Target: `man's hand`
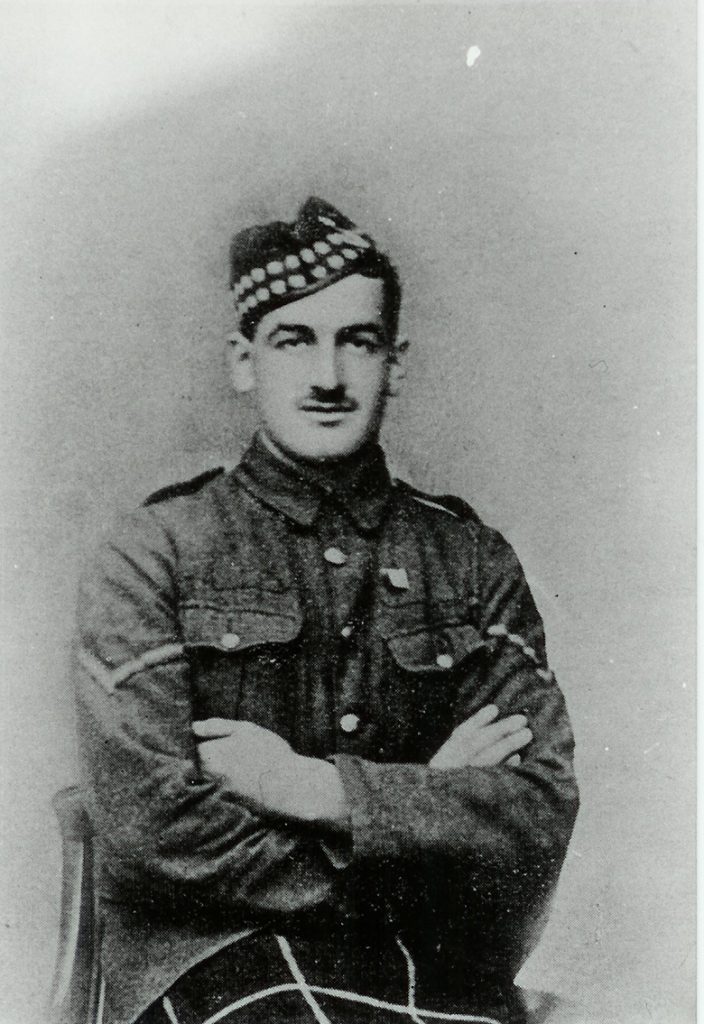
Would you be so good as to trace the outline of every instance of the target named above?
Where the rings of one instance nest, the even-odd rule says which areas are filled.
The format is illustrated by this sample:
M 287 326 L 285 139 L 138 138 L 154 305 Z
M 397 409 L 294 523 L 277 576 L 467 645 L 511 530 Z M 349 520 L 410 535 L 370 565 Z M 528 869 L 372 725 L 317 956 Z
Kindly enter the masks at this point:
M 496 721 L 499 711 L 495 705 L 488 705 L 459 725 L 430 761 L 429 767 L 446 769 L 469 766 L 482 767 L 494 766 L 503 763 L 513 767 L 520 763 L 520 757 L 517 752 L 526 746 L 533 738 L 524 715 L 515 715 Z
M 223 778 L 229 790 L 243 802 L 259 811 L 265 808 L 276 812 L 280 798 L 281 782 L 295 773 L 298 759 L 288 742 L 275 733 L 249 722 L 214 718 L 193 723 L 193 731 L 198 741 L 198 751 L 202 766 L 209 773 Z
M 286 741 L 276 733 L 249 722 L 221 719 L 209 719 L 193 723 L 201 763 L 207 771 L 224 779 L 229 791 L 258 814 L 275 816 L 302 822 L 323 824 L 334 829 L 345 829 L 349 820 L 344 792 L 336 767 L 324 761 L 297 755 Z

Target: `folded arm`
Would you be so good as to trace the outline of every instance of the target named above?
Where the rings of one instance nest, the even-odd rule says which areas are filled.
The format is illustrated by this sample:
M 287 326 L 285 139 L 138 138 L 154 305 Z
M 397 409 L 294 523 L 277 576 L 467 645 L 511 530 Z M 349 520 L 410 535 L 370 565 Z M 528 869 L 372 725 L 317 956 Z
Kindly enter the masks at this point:
M 297 911 L 324 902 L 330 895 L 337 872 L 322 847 L 303 827 L 263 820 L 235 798 L 219 780 L 202 771 L 193 735 L 190 672 L 179 632 L 172 543 L 157 518 L 144 511 L 128 519 L 123 530 L 104 546 L 83 579 L 79 600 L 78 629 L 74 655 L 81 755 L 90 810 L 106 870 L 119 887 L 133 895 L 163 889 L 248 913 Z
M 378 764 L 350 755 L 335 755 L 350 808 L 355 856 L 363 859 L 400 858 L 425 861 L 430 854 L 461 865 L 490 867 L 497 873 L 531 870 L 537 880 L 559 868 L 565 853 L 577 811 L 578 794 L 572 766 L 573 738 L 562 694 L 547 666 L 542 623 L 518 560 L 510 546 L 500 535 L 486 528 L 477 547 L 479 561 L 476 570 L 477 626 L 485 645 L 468 657 L 454 710 L 455 728 L 489 704 L 497 706 L 502 717 L 524 714 L 533 739 L 521 754 L 520 766 L 470 764 L 450 770 L 441 770 L 436 759 L 429 764 Z
M 489 530 L 479 574 L 483 620 L 480 625 L 487 642 L 479 658 L 471 660 L 455 706 L 455 730 L 427 765 L 380 763 L 349 755 L 335 755 L 333 763 L 296 756 L 278 737 L 249 723 L 214 720 L 194 724 L 203 762 L 240 799 L 260 813 L 351 833 L 357 859 L 403 858 L 422 861 L 429 854 L 464 863 L 477 863 L 515 870 L 519 864 L 550 869 L 561 863 L 576 814 L 577 790 L 572 770 L 572 736 L 562 695 L 546 665 L 542 625 L 519 564 L 509 544 Z
M 247 721 L 210 719 L 193 723 L 193 733 L 198 742 L 201 765 L 215 778 L 220 778 L 232 795 L 260 815 L 313 825 L 339 833 L 349 833 L 351 829 L 350 811 L 339 771 L 334 764 L 324 760 L 296 755 L 288 743 L 275 733 Z M 513 715 L 497 721 L 499 711 L 495 705 L 488 705 L 459 725 L 430 761 L 430 767 L 445 769 L 504 764 L 517 768 L 521 751 L 533 738 L 524 715 Z

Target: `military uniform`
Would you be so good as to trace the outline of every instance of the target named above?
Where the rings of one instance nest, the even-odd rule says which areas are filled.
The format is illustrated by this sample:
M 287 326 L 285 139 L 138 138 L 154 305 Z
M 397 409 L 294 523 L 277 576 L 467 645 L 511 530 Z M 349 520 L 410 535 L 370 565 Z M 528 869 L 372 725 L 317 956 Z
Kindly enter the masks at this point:
M 561 693 L 546 663 L 542 625 L 519 564 L 509 544 L 460 500 L 430 497 L 390 478 L 379 447 L 365 448 L 341 468 L 313 470 L 278 457 L 257 437 L 236 470 L 162 493 L 127 518 L 103 546 L 82 582 L 75 656 L 82 760 L 100 860 L 106 1024 L 129 1024 L 139 1017 L 189 1024 L 228 1022 L 433 1020 L 451 1012 L 459 1020 L 517 1020 L 512 979 L 533 943 L 566 850 L 577 807 L 572 736 Z M 190 724 L 209 717 L 250 720 L 285 737 L 299 754 L 335 761 L 352 817 L 347 839 L 254 816 L 200 767 Z M 518 767 L 433 769 L 427 763 L 457 725 L 491 702 L 504 714 L 525 713 L 534 736 Z

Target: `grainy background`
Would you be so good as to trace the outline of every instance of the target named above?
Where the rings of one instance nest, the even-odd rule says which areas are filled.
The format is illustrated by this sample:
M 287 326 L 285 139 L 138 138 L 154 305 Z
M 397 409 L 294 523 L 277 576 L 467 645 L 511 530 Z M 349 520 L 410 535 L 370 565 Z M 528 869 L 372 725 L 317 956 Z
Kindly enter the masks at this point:
M 2 731 L 3 773 L 0 1024 L 41 1022 L 56 934 L 59 850 L 48 802 L 52 791 L 74 779 L 72 712 L 64 668 L 78 563 L 116 508 L 132 506 L 154 488 L 240 454 L 253 424 L 252 414 L 228 395 L 221 342 L 231 323 L 224 267 L 230 231 L 260 218 L 289 217 L 308 193 L 321 194 L 368 226 L 397 258 L 406 286 L 404 325 L 413 342 L 410 379 L 390 418 L 385 438 L 396 469 L 423 487 L 462 494 L 518 548 L 546 621 L 551 659 L 566 692 L 578 738 L 583 807 L 545 940 L 522 975 L 525 984 L 561 991 L 597 1008 L 596 1021 L 680 1023 L 693 1020 L 693 757 L 694 3 L 650 2 L 258 6 L 190 5 L 3 5 L 3 400 L 4 485 Z M 465 59 L 470 45 L 482 51 L 471 69 Z

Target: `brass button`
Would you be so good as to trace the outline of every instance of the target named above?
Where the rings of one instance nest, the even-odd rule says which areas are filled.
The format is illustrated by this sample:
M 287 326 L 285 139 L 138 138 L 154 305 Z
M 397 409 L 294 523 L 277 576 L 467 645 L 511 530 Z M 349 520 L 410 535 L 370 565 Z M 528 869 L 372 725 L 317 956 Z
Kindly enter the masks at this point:
M 238 647 L 240 643 L 240 637 L 234 633 L 225 633 L 221 639 L 221 645 L 228 650 L 232 650 Z
M 436 664 L 441 668 L 448 669 L 453 667 L 454 661 L 451 655 L 447 654 L 439 654 L 436 658 Z
M 333 546 L 326 549 L 324 553 L 324 557 L 326 561 L 333 565 L 339 566 L 344 565 L 347 561 L 347 556 L 338 548 Z
M 342 731 L 349 734 L 357 731 L 360 723 L 360 718 L 355 714 L 349 713 L 342 716 L 340 720 L 340 727 Z

